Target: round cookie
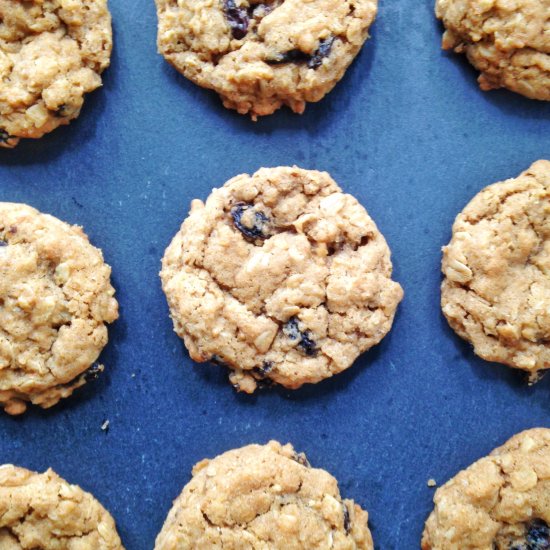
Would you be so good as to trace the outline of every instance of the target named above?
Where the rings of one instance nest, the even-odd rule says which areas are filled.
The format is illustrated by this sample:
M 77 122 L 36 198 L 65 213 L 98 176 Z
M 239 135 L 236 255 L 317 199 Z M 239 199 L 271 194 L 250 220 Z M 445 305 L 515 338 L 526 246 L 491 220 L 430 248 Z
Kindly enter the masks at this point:
M 50 469 L 42 474 L 36 473 L 10 465 L 0 466 L 0 547 L 4 550 L 124 550 L 116 530 L 115 523 L 110 515 L 92 495 L 84 491 L 78 486 L 69 484 Z
M 373 550 L 373 544 L 368 525 L 368 514 L 352 501 L 342 499 L 335 479 L 324 470 L 312 468 L 303 453 L 298 455 L 290 444 L 283 446 L 272 440 L 266 445 L 251 445 L 227 452 L 211 460 L 203 460 L 193 468 L 193 477 L 176 500 L 156 541 L 155 550 L 181 550 L 203 548 L 236 548 L 252 550 Z
M 19 0 L 0 0 L 0 131 L 0 147 L 15 147 L 21 138 L 39 138 L 61 125 L 67 124 L 79 115 L 86 94 L 101 86 L 101 73 L 109 64 L 112 45 L 111 19 L 107 6 L 107 0 L 34 0 L 23 2 Z
M 528 430 L 514 436 L 501 447 L 494 450 L 490 455 L 479 460 L 437 490 L 434 497 L 435 508 L 427 520 L 422 540 L 422 550 L 542 550 L 550 548 L 550 436 L 550 429 L 541 428 Z
M 392 266 L 386 241 L 364 209 L 355 198 L 343 192 L 327 173 L 285 167 L 258 170 L 254 175 L 239 175 L 213 191 L 207 201 L 193 200 L 189 216 L 164 254 L 161 276 L 176 331 L 184 340 L 192 358 L 197 362 L 210 361 L 232 368 L 230 379 L 237 389 L 252 393 L 259 382 L 275 382 L 289 388 L 317 382 L 350 367 L 360 354 L 379 342 L 390 329 L 396 308 L 403 295 L 401 287 L 391 279 Z
M 376 15 L 378 0 L 211 0 L 156 0 L 159 23 L 158 40 L 159 51 L 178 71 L 198 85 L 216 91 L 221 97 L 226 108 L 234 109 L 243 114 L 249 113 L 254 120 L 259 116 L 271 114 L 283 105 L 288 105 L 295 113 L 302 113 L 307 102 L 316 102 L 323 98 L 340 80 L 368 37 L 368 30 Z
M 503 87 L 533 99 L 550 101 L 550 0 L 436 0 L 436 16 L 443 21 L 445 28 L 442 44 L 443 48 L 466 54 L 471 64 L 481 72 L 478 81 L 482 90 L 486 91 Z
M 106 323 L 111 323 L 118 318 L 118 306 L 110 280 L 110 267 L 104 263 L 101 251 L 90 244 L 80 227 L 72 226 L 23 204 L 0 203 L 0 403 L 10 415 L 25 412 L 27 400 L 44 408 L 52 406 L 103 370 L 103 366 L 93 365 L 108 340 Z
M 443 311 L 450 325 L 460 336 L 473 344 L 475 353 L 484 359 L 527 371 L 532 382 L 536 380 L 538 372 L 550 367 L 550 161 L 538 161 L 516 178 L 491 185 L 478 193 L 455 220 L 451 242 L 443 250 L 442 270 L 445 276 L 442 286 L 441 302 Z

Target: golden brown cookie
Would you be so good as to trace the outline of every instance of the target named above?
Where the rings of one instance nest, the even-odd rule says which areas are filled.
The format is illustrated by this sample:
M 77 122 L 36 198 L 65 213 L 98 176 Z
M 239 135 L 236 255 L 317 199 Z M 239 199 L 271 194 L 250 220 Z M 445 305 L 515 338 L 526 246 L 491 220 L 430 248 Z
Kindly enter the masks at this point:
M 211 460 L 203 460 L 194 467 L 192 479 L 175 502 L 157 539 L 155 550 L 237 549 L 248 550 L 373 550 L 373 544 L 368 525 L 368 514 L 352 501 L 342 499 L 335 479 L 324 470 L 312 468 L 303 453 L 298 455 L 290 444 L 282 446 L 274 440 L 266 445 L 251 445 L 227 452 Z
M 479 82 L 481 89 L 488 90 L 504 87 L 533 99 L 550 101 L 550 0 L 436 0 L 436 15 L 443 23 L 446 29 L 442 44 L 444 49 L 453 49 L 459 53 L 465 53 L 472 65 L 481 72 Z
M 442 310 L 452 328 L 463 338 L 472 343 L 475 353 L 484 359 L 527 371 L 534 382 L 539 371 L 550 368 L 550 161 L 538 161 L 516 178 L 491 185 L 478 193 L 455 220 L 451 242 L 443 250 Z
M 0 549 L 5 550 L 124 550 L 116 530 L 115 523 L 110 515 L 93 496 L 75 485 L 70 485 L 51 470 L 41 474 L 10 465 L 0 466 Z
M 101 251 L 91 245 L 80 227 L 72 226 L 23 204 L 0 203 L 0 403 L 10 415 L 25 412 L 27 401 L 45 408 L 52 406 L 99 373 L 104 368 L 94 364 L 108 339 L 106 323 L 111 323 L 118 318 L 118 306 L 110 280 L 111 268 L 104 263 Z
M 109 64 L 112 45 L 111 20 L 106 0 L 0 0 L 0 147 L 15 147 L 21 138 L 39 138 L 61 125 L 67 124 L 79 115 L 85 94 L 101 86 L 101 73 Z
M 422 540 L 422 550 L 544 550 L 550 547 L 550 429 L 540 428 L 525 431 L 511 438 L 508 442 L 460 473 L 436 491 L 434 499 L 435 508 L 427 520 Z
M 179 71 L 198 85 L 214 90 L 221 96 L 225 107 L 236 110 L 242 114 L 250 114 L 253 119 L 272 113 L 283 105 L 288 105 L 294 112 L 303 113 L 307 102 L 317 102 L 331 90 L 342 77 L 368 37 L 368 30 L 376 15 L 378 0 L 156 0 L 159 21 L 158 42 L 159 52 Z
M 237 388 L 246 392 L 254 392 L 258 381 L 275 382 L 289 388 L 297 388 L 305 383 L 314 383 L 348 369 L 359 355 L 379 342 L 391 328 L 396 308 L 403 295 L 401 287 L 391 279 L 392 267 L 387 243 L 368 214 L 355 198 L 344 193 L 327 173 L 284 167 L 260 170 L 251 176 L 244 174 L 232 179 L 219 189 L 215 189 L 205 203 L 193 200 L 190 214 L 166 251 L 163 261 L 161 276 L 176 331 L 184 340 L 192 358 L 197 362 L 210 361 L 224 365 L 233 370 L 229 378 Z

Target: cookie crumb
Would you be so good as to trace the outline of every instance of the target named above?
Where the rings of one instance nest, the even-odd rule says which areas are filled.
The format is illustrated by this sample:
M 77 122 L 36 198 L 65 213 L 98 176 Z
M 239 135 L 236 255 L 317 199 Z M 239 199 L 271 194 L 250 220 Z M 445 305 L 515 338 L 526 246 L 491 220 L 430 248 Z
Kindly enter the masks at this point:
M 110 425 L 110 421 L 109 420 L 105 420 L 102 425 L 100 429 L 106 433 L 108 433 Z
M 437 483 L 434 478 L 430 478 L 429 480 L 428 478 L 427 485 L 429 487 L 434 487 L 438 484 Z

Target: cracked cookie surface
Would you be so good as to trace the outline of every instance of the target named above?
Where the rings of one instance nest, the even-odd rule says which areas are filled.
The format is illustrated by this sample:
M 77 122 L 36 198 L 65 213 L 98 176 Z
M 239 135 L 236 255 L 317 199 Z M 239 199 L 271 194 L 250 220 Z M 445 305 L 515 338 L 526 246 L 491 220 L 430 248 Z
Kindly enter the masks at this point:
M 61 125 L 67 124 L 79 115 L 86 94 L 101 86 L 101 73 L 109 64 L 112 45 L 111 20 L 106 0 L 0 0 L 0 147 L 15 147 L 21 138 L 39 138 Z
M 324 470 L 312 468 L 303 453 L 297 454 L 290 444 L 283 446 L 272 440 L 266 445 L 251 445 L 227 452 L 211 460 L 203 460 L 194 467 L 192 479 L 175 502 L 157 539 L 155 550 L 178 550 L 202 548 L 256 550 L 373 550 L 373 544 L 368 525 L 368 514 L 352 501 L 342 499 L 335 479 Z
M 379 342 L 391 328 L 396 308 L 403 295 L 400 285 L 391 279 L 392 267 L 389 248 L 375 224 L 355 198 L 343 192 L 327 173 L 284 167 L 258 170 L 254 175 L 239 175 L 212 193 L 205 203 L 193 200 L 190 214 L 166 251 L 163 261 L 161 276 L 176 331 L 183 339 L 193 359 L 198 362 L 211 361 L 231 368 L 230 380 L 240 391 L 253 392 L 259 382 L 274 382 L 290 388 L 320 381 L 350 367 L 359 355 Z
M 452 328 L 462 337 L 473 344 L 475 353 L 484 359 L 527 371 L 534 382 L 539 371 L 550 368 L 550 161 L 537 161 L 517 178 L 491 185 L 478 193 L 455 220 L 451 242 L 443 250 L 442 270 L 444 274 L 441 301 L 443 312 Z
M 550 450 L 550 430 L 542 428 L 528 430 L 516 435 L 503 445 L 461 472 L 436 491 L 434 498 L 435 508 L 427 520 L 422 540 L 422 550 L 544 550 L 550 548 Z
M 158 42 L 159 52 L 182 74 L 200 86 L 214 90 L 221 96 L 224 106 L 244 114 L 249 113 L 255 120 L 258 116 L 269 115 L 285 104 L 298 114 L 304 111 L 306 103 L 318 101 L 333 88 L 342 77 L 368 36 L 368 30 L 376 15 L 377 0 L 267 0 L 263 2 L 252 0 L 156 0 L 159 21 Z
M 0 549 L 9 550 L 124 550 L 116 530 L 115 524 L 111 516 L 92 495 L 84 491 L 78 486 L 69 484 L 50 469 L 42 474 L 32 472 L 28 470 L 10 465 L 0 466 Z
M 442 45 L 444 49 L 453 49 L 459 53 L 465 53 L 472 65 L 481 72 L 478 81 L 484 91 L 503 87 L 533 99 L 550 101 L 550 0 L 436 0 L 436 15 L 443 23 L 446 29 L 443 36 Z
M 103 368 L 93 365 L 108 340 L 106 323 L 112 323 L 118 316 L 118 306 L 110 280 L 111 268 L 105 264 L 101 251 L 91 245 L 81 228 L 69 225 L 49 215 L 43 214 L 26 205 L 0 202 L 0 403 L 10 415 L 25 412 L 27 400 L 44 408 L 52 406 L 96 375 Z

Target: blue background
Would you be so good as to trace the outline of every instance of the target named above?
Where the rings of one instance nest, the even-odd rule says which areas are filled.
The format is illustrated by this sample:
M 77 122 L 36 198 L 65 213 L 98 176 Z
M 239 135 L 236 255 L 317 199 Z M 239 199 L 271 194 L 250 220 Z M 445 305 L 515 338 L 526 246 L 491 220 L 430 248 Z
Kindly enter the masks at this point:
M 440 52 L 441 27 L 433 15 L 432 0 L 382 0 L 372 37 L 336 89 L 320 103 L 309 106 L 302 117 L 283 110 L 256 123 L 224 109 L 215 93 L 200 89 L 181 77 L 156 53 L 156 17 L 152 0 L 117 0 L 111 2 L 116 41 L 111 66 L 104 75 L 104 88 L 90 95 L 78 120 L 38 141 L 25 141 L 14 151 L 0 150 L 0 201 L 22 201 L 71 223 L 81 224 L 113 268 L 113 280 L 121 307 L 121 318 L 110 330 L 110 342 L 100 360 L 108 367 L 101 379 L 49 411 L 32 410 L 19 419 L 0 416 L 0 460 L 39 470 L 52 466 L 60 475 L 90 491 L 112 512 L 127 550 L 150 550 L 172 502 L 189 478 L 193 463 L 247 443 L 279 439 L 305 451 L 313 464 L 328 470 L 339 480 L 342 493 L 368 509 L 377 549 L 417 549 L 434 490 L 425 485 L 431 476 L 441 483 L 521 429 L 550 425 L 549 377 L 530 389 L 518 372 L 480 360 L 448 327 L 439 309 L 440 247 L 449 241 L 452 221 L 472 196 L 485 185 L 517 174 L 539 158 L 550 158 L 550 104 L 528 100 L 506 91 L 483 93 L 477 88 L 475 71 L 461 57 Z M 158 276 L 163 251 L 185 217 L 192 197 L 203 198 L 232 176 L 264 166 L 295 165 L 329 171 L 339 184 L 364 204 L 385 235 L 392 250 L 396 278 L 406 290 L 391 333 L 352 368 L 333 379 L 292 392 L 274 389 L 251 396 L 235 394 L 220 367 L 193 364 L 173 330 Z M 100 429 L 105 419 L 111 421 L 108 434 Z

